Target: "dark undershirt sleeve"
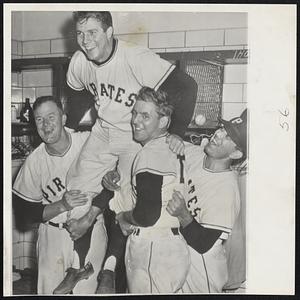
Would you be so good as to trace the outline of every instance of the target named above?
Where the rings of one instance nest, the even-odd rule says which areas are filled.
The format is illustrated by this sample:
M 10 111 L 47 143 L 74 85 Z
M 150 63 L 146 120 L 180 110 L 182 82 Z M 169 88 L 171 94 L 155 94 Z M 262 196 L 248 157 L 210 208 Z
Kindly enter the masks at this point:
M 13 208 L 15 216 L 16 222 L 18 224 L 21 226 L 24 225 L 24 226 L 29 225 L 35 223 L 39 223 L 43 222 L 43 213 L 45 205 L 41 203 L 36 203 L 27 201 L 18 196 L 14 194 L 13 194 L 12 198 L 13 204 Z
M 114 192 L 111 191 L 105 188 L 103 188 L 103 190 L 97 196 L 93 198 L 92 202 L 92 206 L 94 206 L 99 208 L 102 210 L 103 210 L 107 207 L 109 202 L 114 196 Z
M 188 126 L 192 119 L 196 101 L 197 97 L 198 86 L 195 80 L 190 76 L 181 70 L 177 68 L 175 68 L 163 83 L 160 87 L 160 89 L 166 92 L 168 101 L 170 103 L 174 106 L 174 111 L 172 115 L 169 131 L 172 134 L 176 134 L 183 138 Z
M 67 85 L 66 92 L 68 98 L 67 115 L 66 127 L 76 130 L 78 129 L 78 126 L 85 113 L 91 108 L 94 109 L 94 96 L 88 91 L 87 90 L 77 91 L 74 90 L 68 86 Z
M 184 228 L 181 228 L 181 232 L 188 244 L 188 245 L 201 254 L 205 253 L 206 252 L 211 249 L 211 248 L 220 236 L 222 232 L 222 231 L 219 230 L 206 228 L 201 225 L 194 219 L 193 221 Z
M 132 215 L 135 222 L 140 226 L 145 227 L 152 226 L 156 223 L 159 218 L 161 213 L 162 201 L 161 191 L 162 189 L 163 176 L 154 174 L 148 172 L 145 172 L 137 174 L 136 179 L 136 187 L 137 199 L 135 208 L 133 210 Z

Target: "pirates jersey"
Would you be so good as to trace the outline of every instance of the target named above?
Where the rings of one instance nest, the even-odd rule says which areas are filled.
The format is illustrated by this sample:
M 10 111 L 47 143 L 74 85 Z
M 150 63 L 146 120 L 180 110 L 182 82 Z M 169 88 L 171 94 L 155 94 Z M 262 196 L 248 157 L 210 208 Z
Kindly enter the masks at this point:
M 150 50 L 130 43 L 115 39 L 115 46 L 111 55 L 105 62 L 98 64 L 87 59 L 85 55 L 82 51 L 77 51 L 73 56 L 69 65 L 67 76 L 67 83 L 72 89 L 80 91 L 84 89 L 88 90 L 94 95 L 98 110 L 98 117 L 104 121 L 104 125 L 108 127 L 116 127 L 122 130 L 131 131 L 130 120 L 131 122 L 131 111 L 135 102 L 136 95 L 142 86 L 146 86 L 156 89 L 160 86 L 173 70 L 175 66 L 164 60 Z
M 172 199 L 173 190 L 182 191 L 184 186 L 180 182 L 180 162 L 176 154 L 169 149 L 169 144 L 166 143 L 166 136 L 161 136 L 147 143 L 138 153 L 134 161 L 132 171 L 133 201 L 135 204 L 136 200 L 136 178 L 137 174 L 145 172 L 163 176 L 162 190 L 161 192 L 162 201 L 161 214 L 158 220 L 153 226 L 153 228 L 166 228 L 179 227 L 179 222 L 177 218 L 172 216 L 167 212 L 166 207 L 170 199 Z
M 75 158 L 79 155 L 81 149 L 86 140 L 89 135 L 89 132 L 79 132 L 75 133 L 70 133 L 71 141 L 69 148 L 61 156 L 48 153 L 44 143 L 40 144 L 26 159 L 18 174 L 13 186 L 13 193 L 25 200 L 31 202 L 36 202 L 44 204 L 52 203 L 60 200 L 66 191 L 66 175 Z M 50 220 L 56 223 L 65 222 L 67 217 L 67 211 Z
M 207 228 L 215 229 L 223 231 L 220 237 L 222 239 L 227 239 L 230 233 L 239 212 L 240 206 L 240 198 L 237 180 L 237 175 L 234 171 L 228 170 L 221 172 L 213 172 L 205 168 L 204 164 L 206 155 L 203 150 L 203 147 L 186 143 L 185 152 L 185 169 L 186 173 L 185 194 L 186 204 L 191 214 L 199 224 Z

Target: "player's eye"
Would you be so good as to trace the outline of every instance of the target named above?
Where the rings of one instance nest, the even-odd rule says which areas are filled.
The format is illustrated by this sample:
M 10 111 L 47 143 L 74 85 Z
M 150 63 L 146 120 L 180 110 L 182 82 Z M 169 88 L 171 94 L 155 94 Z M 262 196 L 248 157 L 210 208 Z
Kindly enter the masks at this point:
M 82 32 L 78 31 L 76 33 L 77 36 L 82 36 Z
M 149 119 L 149 115 L 147 114 L 143 114 L 142 116 L 144 120 L 145 120 Z
M 41 123 L 42 122 L 42 118 L 37 118 L 34 120 L 38 123 Z

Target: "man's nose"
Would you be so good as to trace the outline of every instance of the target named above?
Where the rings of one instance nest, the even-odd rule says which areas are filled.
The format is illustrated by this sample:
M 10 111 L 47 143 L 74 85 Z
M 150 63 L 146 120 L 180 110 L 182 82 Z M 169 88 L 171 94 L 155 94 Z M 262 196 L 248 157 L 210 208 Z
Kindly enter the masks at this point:
M 134 118 L 133 116 L 133 124 L 137 124 L 140 120 L 140 118 L 137 114 Z
M 91 38 L 90 40 L 90 34 L 86 33 L 87 34 L 83 34 L 83 43 L 86 44 L 89 42 L 90 42 Z
M 43 126 L 45 127 L 49 126 L 50 123 L 49 120 L 45 119 L 43 121 Z

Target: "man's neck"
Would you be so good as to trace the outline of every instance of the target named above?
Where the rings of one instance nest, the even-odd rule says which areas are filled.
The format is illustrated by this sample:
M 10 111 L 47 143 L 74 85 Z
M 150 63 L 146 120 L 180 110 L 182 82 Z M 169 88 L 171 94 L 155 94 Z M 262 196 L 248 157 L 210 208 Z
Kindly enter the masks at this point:
M 65 152 L 69 147 L 71 142 L 71 138 L 69 133 L 64 129 L 63 130 L 60 140 L 54 144 L 45 144 L 46 147 L 48 152 L 49 153 L 53 155 L 63 155 Z
M 107 48 L 105 50 L 105 56 L 99 61 L 95 61 L 93 60 L 94 63 L 98 65 L 100 65 L 107 61 L 108 60 L 109 60 L 113 53 L 116 46 L 116 40 L 113 38 L 112 38 L 109 43 Z
M 204 167 L 209 170 L 213 172 L 221 172 L 230 170 L 231 160 L 229 159 L 217 159 L 210 157 L 206 155 L 204 161 Z

